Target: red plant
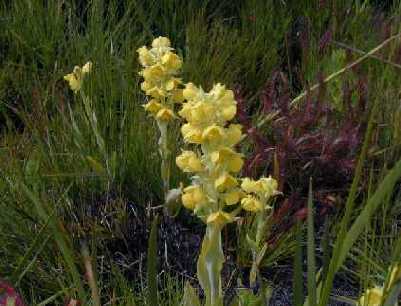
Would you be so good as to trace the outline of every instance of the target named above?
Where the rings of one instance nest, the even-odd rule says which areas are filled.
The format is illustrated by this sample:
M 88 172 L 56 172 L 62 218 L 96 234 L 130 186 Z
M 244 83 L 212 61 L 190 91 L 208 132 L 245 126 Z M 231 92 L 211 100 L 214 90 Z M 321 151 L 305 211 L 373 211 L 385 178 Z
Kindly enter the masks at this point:
M 17 292 L 11 285 L 4 281 L 0 280 L 0 306 L 7 306 L 11 305 L 16 306 L 25 306 L 25 305 L 21 297 Z
M 346 190 L 347 183 L 351 180 L 355 163 L 356 153 L 360 145 L 362 128 L 361 119 L 364 115 L 366 100 L 366 84 L 363 78 L 358 76 L 358 71 L 354 71 L 359 79 L 354 85 L 346 83 L 343 89 L 343 106 L 344 112 L 338 112 L 325 101 L 325 88 L 322 82 L 318 93 L 314 98 L 309 94 L 301 105 L 292 108 L 288 81 L 284 73 L 276 71 L 261 92 L 258 103 L 252 103 L 246 100 L 243 90 L 236 89 L 236 98 L 238 102 L 238 117 L 254 148 L 245 163 L 243 175 L 255 177 L 272 173 L 279 182 L 279 188 L 284 194 L 286 199 L 279 203 L 275 211 L 274 220 L 276 229 L 275 236 L 285 232 L 293 225 L 295 219 L 304 218 L 309 177 L 313 177 L 314 196 L 319 206 L 317 213 L 324 216 L 336 203 L 336 197 Z M 277 114 L 267 125 L 259 128 L 252 125 L 251 114 L 255 113 L 255 109 L 266 115 Z M 270 238 L 276 242 L 277 236 Z M 355 101 L 355 95 L 360 99 Z

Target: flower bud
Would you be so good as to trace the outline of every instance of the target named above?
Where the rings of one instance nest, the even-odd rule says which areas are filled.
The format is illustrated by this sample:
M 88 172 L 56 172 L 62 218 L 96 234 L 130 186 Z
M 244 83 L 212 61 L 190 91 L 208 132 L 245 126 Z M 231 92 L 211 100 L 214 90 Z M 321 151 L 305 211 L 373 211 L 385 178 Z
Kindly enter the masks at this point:
M 159 36 L 159 37 L 153 40 L 152 45 L 153 48 L 166 48 L 170 47 L 171 44 L 169 39 L 166 37 Z

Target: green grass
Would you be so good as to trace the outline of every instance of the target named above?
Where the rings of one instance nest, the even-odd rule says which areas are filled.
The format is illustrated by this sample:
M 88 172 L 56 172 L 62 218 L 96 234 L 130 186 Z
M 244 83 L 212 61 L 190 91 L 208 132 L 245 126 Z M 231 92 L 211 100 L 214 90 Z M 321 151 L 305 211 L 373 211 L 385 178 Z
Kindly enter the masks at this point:
M 84 301 L 90 301 L 90 289 L 84 278 L 85 269 L 80 250 L 80 240 L 85 239 L 96 258 L 94 267 L 102 271 L 100 257 L 105 256 L 109 273 L 100 274 L 98 282 L 103 303 L 115 299 L 114 305 L 144 305 L 147 291 L 144 279 L 128 280 L 120 267 L 115 266 L 107 246 L 124 222 L 128 205 L 143 207 L 160 205 L 163 197 L 157 148 L 157 129 L 151 118 L 146 117 L 141 104 L 146 100 L 140 90 L 136 49 L 160 35 L 168 36 L 179 54 L 184 57 L 183 78 L 209 90 L 214 83 L 221 82 L 230 87 L 241 86 L 250 96 L 250 107 L 259 108 L 258 93 L 275 70 L 286 70 L 293 98 L 315 83 L 320 72 L 327 76 L 337 71 L 358 58 L 361 54 L 346 51 L 332 42 L 324 53 L 319 53 L 320 38 L 329 27 L 334 40 L 367 52 L 385 40 L 384 29 L 394 34 L 400 32 L 401 5 L 395 1 L 393 8 L 380 15 L 374 5 L 368 2 L 336 0 L 321 7 L 311 1 L 206 1 L 160 0 L 144 1 L 128 0 L 56 1 L 22 0 L 3 2 L 0 8 L 0 276 L 17 285 L 29 305 L 62 304 L 67 296 L 78 297 Z M 343 86 L 357 81 L 357 74 L 366 80 L 368 107 L 378 106 L 356 178 L 348 199 L 346 217 L 341 228 L 336 218 L 330 221 L 330 237 L 336 238 L 339 227 L 349 246 L 332 262 L 332 272 L 338 271 L 343 263 L 362 288 L 384 280 L 399 230 L 393 224 L 400 215 L 400 196 L 392 193 L 397 188 L 396 175 L 387 186 L 389 169 L 395 167 L 401 153 L 400 69 L 379 59 L 368 58 L 352 71 L 347 72 L 327 84 L 328 99 L 340 118 L 345 111 L 340 104 Z M 94 69 L 84 86 L 90 102 L 71 92 L 62 76 L 90 59 L 94 64 Z M 178 305 L 182 296 L 183 280 L 164 274 L 159 283 L 159 304 L 164 305 Z M 265 257 L 268 265 L 273 265 L 278 259 L 292 257 L 295 242 L 292 234 L 287 243 Z M 399 40 L 380 50 L 378 57 L 395 63 L 401 46 Z M 116 217 L 111 230 L 90 212 L 97 208 Z M 308 29 L 309 39 L 306 48 L 290 41 L 301 29 Z M 186 179 L 173 167 L 172 187 Z M 183 144 L 178 140 L 173 143 L 172 152 L 178 152 Z M 330 284 L 323 291 L 323 302 L 330 296 Z M 246 262 L 247 252 L 242 252 L 238 261 Z M 369 265 L 369 280 L 361 277 Z M 388 26 L 378 26 L 382 17 Z

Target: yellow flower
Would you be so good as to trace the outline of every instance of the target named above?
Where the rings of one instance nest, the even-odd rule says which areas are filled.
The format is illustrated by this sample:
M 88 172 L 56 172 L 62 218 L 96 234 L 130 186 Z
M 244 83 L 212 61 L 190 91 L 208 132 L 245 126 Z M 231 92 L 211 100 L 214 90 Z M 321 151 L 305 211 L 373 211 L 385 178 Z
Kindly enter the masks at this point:
M 257 183 L 258 183 L 260 190 L 264 197 L 268 198 L 276 194 L 277 192 L 278 185 L 277 181 L 270 176 L 268 178 L 264 177 L 260 178 Z
M 216 104 L 218 105 L 222 119 L 226 121 L 233 119 L 237 111 L 236 103 L 233 92 L 224 88 L 226 87 L 220 84 L 216 84 L 213 88 L 210 93 L 213 94 L 216 100 Z
M 383 288 L 381 287 L 376 286 L 374 287 L 366 290 L 366 291 L 361 297 L 359 301 L 359 305 L 362 306 L 378 306 L 381 304 L 383 296 Z
M 142 72 L 142 74 L 145 80 L 150 81 L 155 81 L 160 79 L 163 77 L 164 73 L 163 69 L 158 65 L 154 65 L 144 69 Z
M 217 151 L 211 153 L 211 159 L 214 164 L 218 165 L 222 165 L 222 166 L 227 168 L 228 171 L 233 172 L 239 172 L 241 169 L 243 165 L 243 161 L 240 154 L 231 149 L 227 147 L 223 147 L 223 148 Z
M 224 191 L 234 187 L 237 186 L 238 183 L 236 179 L 232 176 L 226 173 L 225 173 L 216 179 L 214 184 L 217 191 L 221 192 L 225 192 Z
M 189 123 L 185 123 L 181 128 L 181 132 L 184 138 L 184 141 L 190 143 L 200 144 L 202 141 L 202 135 L 201 131 L 197 128 L 193 126 Z
M 64 78 L 67 82 L 68 81 L 70 87 L 72 91 L 77 92 L 81 89 L 81 80 L 77 78 L 75 74 L 73 73 L 71 73 L 66 75 L 65 74 Z
M 171 97 L 173 101 L 177 103 L 182 103 L 184 101 L 183 92 L 181 89 L 177 89 L 173 90 L 171 94 L 173 95 Z
M 182 200 L 183 206 L 187 208 L 187 209 L 194 210 L 197 206 L 201 205 L 206 202 L 206 197 L 202 190 L 199 186 L 188 186 L 183 190 L 184 192 L 182 196 Z
M 177 156 L 176 161 L 177 166 L 184 172 L 198 172 L 203 171 L 203 165 L 201 161 L 198 157 L 196 153 L 192 151 L 184 151 L 180 154 L 182 155 Z
M 207 219 L 207 223 L 214 223 L 219 226 L 224 226 L 224 225 L 233 221 L 233 217 L 228 213 L 222 211 L 218 211 L 209 215 Z
M 166 92 L 164 91 L 160 88 L 156 87 L 153 87 L 148 90 L 145 91 L 146 95 L 148 95 L 156 99 L 159 99 L 166 96 Z
M 142 66 L 149 66 L 155 63 L 154 58 L 149 50 L 144 46 L 138 49 L 137 50 L 139 57 L 139 61 Z
M 74 92 L 74 93 L 78 92 L 81 88 L 82 86 L 82 82 L 85 75 L 86 74 L 90 72 L 92 68 L 92 62 L 88 61 L 82 68 L 78 66 L 74 66 L 73 72 L 66 75 L 64 77 L 65 80 L 68 81 L 70 87 Z
M 243 193 L 239 190 L 234 190 L 225 194 L 224 195 L 224 200 L 227 205 L 233 205 L 239 202 L 242 196 L 243 198 Z
M 156 119 L 164 121 L 169 121 L 174 118 L 174 114 L 173 111 L 167 108 L 163 108 L 159 110 L 156 115 Z
M 260 187 L 257 181 L 253 180 L 249 178 L 245 178 L 242 180 L 241 187 L 246 193 L 256 193 L 260 192 Z
M 165 53 L 161 59 L 162 64 L 168 69 L 174 70 L 178 70 L 182 65 L 182 61 L 180 57 L 174 53 L 169 51 L 170 52 Z
M 151 112 L 149 113 L 155 114 L 162 108 L 162 104 L 158 103 L 157 100 L 153 99 L 151 100 L 143 106 L 145 110 Z
M 92 69 L 93 64 L 91 63 L 93 62 L 88 61 L 82 68 L 82 72 L 83 74 L 90 73 Z
M 239 124 L 230 124 L 226 131 L 226 139 L 227 143 L 231 146 L 235 145 L 240 142 L 242 135 L 242 126 Z
M 237 107 L 235 105 L 231 105 L 231 106 L 224 107 L 221 111 L 221 114 L 224 120 L 228 121 L 234 118 L 235 115 L 237 111 Z
M 159 37 L 153 40 L 152 45 L 153 48 L 166 48 L 170 47 L 171 44 L 169 39 L 166 37 L 159 36 Z
M 263 204 L 258 200 L 255 197 L 248 195 L 241 200 L 241 205 L 243 209 L 249 211 L 253 212 L 262 211 L 263 209 Z
M 172 78 L 165 83 L 165 87 L 167 91 L 171 91 L 177 88 L 178 85 L 181 84 L 181 80 L 177 78 Z
M 268 178 L 264 177 L 263 177 L 256 181 L 248 178 L 243 179 L 241 186 L 241 187 L 245 192 L 250 193 L 254 193 L 261 197 L 268 198 L 277 194 L 277 189 L 278 185 L 276 180 L 269 176 Z
M 205 141 L 214 142 L 218 142 L 222 140 L 224 136 L 224 132 L 223 128 L 214 124 L 208 127 L 203 131 L 202 136 L 202 140 Z
M 187 83 L 183 91 L 183 95 L 186 100 L 192 100 L 196 97 L 197 97 L 199 93 L 199 89 L 192 83 Z

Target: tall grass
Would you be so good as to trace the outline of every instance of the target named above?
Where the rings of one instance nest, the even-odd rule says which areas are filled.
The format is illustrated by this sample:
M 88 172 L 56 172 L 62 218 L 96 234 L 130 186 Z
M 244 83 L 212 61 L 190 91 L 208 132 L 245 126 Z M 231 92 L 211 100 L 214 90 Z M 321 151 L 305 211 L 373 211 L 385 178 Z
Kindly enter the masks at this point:
M 136 49 L 159 35 L 168 35 L 184 59 L 183 78 L 209 87 L 216 82 L 241 87 L 253 94 L 251 107 L 259 107 L 258 92 L 275 69 L 288 73 L 293 97 L 316 82 L 318 73 L 328 76 L 359 56 L 348 51 L 337 57 L 340 48 L 332 42 L 323 53 L 319 51 L 323 34 L 329 29 L 334 40 L 364 51 L 371 50 L 387 37 L 378 24 L 385 19 L 385 29 L 392 34 L 400 32 L 400 6 L 396 3 L 391 10 L 381 13 L 370 3 L 361 4 L 348 1 L 311 1 L 192 1 L 169 0 L 155 1 L 80 0 L 62 1 L 21 0 L 0 2 L 0 271 L 0 275 L 19 287 L 28 303 L 33 305 L 62 304 L 66 297 L 76 297 L 83 301 L 89 301 L 89 287 L 84 278 L 85 266 L 79 252 L 81 239 L 87 239 L 95 256 L 94 267 L 105 258 L 111 275 L 100 274 L 98 282 L 103 301 L 115 305 L 144 305 L 147 291 L 140 287 L 141 279 L 134 284 L 125 278 L 124 269 L 115 265 L 106 244 L 115 233 L 105 225 L 109 213 L 115 217 L 116 229 L 131 207 L 157 206 L 162 199 L 155 129 L 140 107 L 146 98 L 140 93 Z M 389 45 L 373 58 L 367 59 L 354 70 L 366 77 L 368 100 L 378 102 L 377 114 L 371 128 L 370 146 L 366 145 L 347 206 L 348 210 L 340 235 L 347 244 L 346 251 L 334 250 L 337 254 L 332 261 L 330 278 L 339 270 L 349 250 L 357 253 L 356 262 L 372 262 L 383 272 L 382 257 L 389 263 L 395 239 L 387 239 L 389 233 L 398 233 L 391 224 L 398 215 L 398 202 L 392 196 L 401 148 L 399 90 L 400 76 L 398 67 L 382 62 L 380 58 L 396 63 L 399 46 L 399 42 Z M 62 76 L 89 60 L 95 64 L 85 89 L 88 100 L 70 92 Z M 161 305 L 179 305 L 182 285 L 179 280 L 165 276 L 165 289 L 159 296 Z M 351 74 L 345 74 L 327 84 L 328 97 L 335 103 L 335 97 L 343 95 L 342 86 L 355 80 Z M 374 177 L 370 195 L 358 194 L 365 183 L 367 163 Z M 320 306 L 327 302 L 331 288 L 328 284 L 323 290 Z M 374 212 L 380 209 L 382 218 L 375 218 L 372 228 L 365 230 Z M 172 185 L 176 187 L 183 178 L 174 167 Z M 299 40 L 293 38 L 304 32 L 309 36 Z M 178 140 L 172 151 L 178 151 L 181 144 Z M 302 298 L 301 289 L 297 288 L 298 301 Z M 315 292 L 311 281 L 309 292 Z M 309 233 L 314 229 L 309 221 Z

